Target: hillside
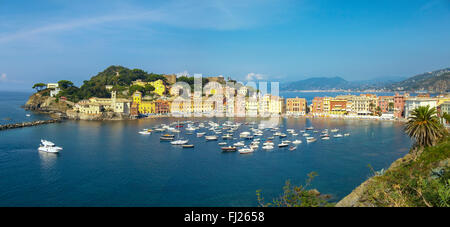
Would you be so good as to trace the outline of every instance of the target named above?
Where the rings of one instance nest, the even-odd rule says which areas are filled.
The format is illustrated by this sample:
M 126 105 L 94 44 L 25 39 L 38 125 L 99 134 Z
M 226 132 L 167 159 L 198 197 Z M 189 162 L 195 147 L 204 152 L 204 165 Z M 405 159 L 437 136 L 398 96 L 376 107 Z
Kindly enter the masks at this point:
M 403 81 L 395 83 L 388 87 L 393 90 L 404 91 L 424 91 L 440 93 L 443 92 L 450 92 L 450 68 L 445 69 L 438 70 L 431 72 L 429 72 L 417 75 Z
M 435 146 L 425 148 L 420 154 L 413 152 L 394 162 L 385 173 L 373 177 L 364 182 L 351 193 L 336 204 L 339 207 L 403 207 L 450 206 L 450 139 L 448 138 Z
M 330 78 L 322 77 L 319 77 L 315 78 L 311 78 L 303 80 L 281 84 L 280 88 L 283 90 L 288 90 L 292 91 L 299 90 L 320 90 L 343 89 L 348 89 L 353 86 L 352 85 L 351 83 L 340 77 L 334 77 Z

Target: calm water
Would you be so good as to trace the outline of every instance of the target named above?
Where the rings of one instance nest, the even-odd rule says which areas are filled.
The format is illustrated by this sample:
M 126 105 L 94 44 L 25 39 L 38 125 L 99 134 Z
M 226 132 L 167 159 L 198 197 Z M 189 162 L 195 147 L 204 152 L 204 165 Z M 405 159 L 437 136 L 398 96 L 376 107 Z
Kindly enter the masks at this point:
M 216 142 L 205 142 L 203 138 L 197 138 L 193 135 L 185 135 L 197 146 L 193 149 L 183 149 L 159 141 L 159 134 L 141 135 L 137 133 L 140 129 L 152 127 L 157 124 L 172 122 L 176 119 L 161 119 L 113 122 L 101 122 L 67 121 L 63 123 L 4 131 L 0 131 L 0 206 L 256 206 L 256 190 L 261 189 L 265 198 L 269 199 L 281 193 L 285 181 L 290 179 L 293 184 L 303 184 L 308 172 L 315 171 L 320 175 L 313 181 L 313 186 L 322 192 L 332 194 L 336 201 L 350 192 L 370 175 L 369 163 L 377 170 L 388 167 L 393 161 L 407 153 L 411 141 L 402 131 L 401 123 L 387 122 L 297 118 L 299 119 L 281 119 L 282 129 L 293 128 L 299 130 L 312 125 L 317 129 L 338 127 L 343 132 L 351 132 L 351 137 L 332 138 L 328 141 L 321 140 L 307 145 L 302 137 L 303 142 L 296 151 L 276 148 L 272 151 L 258 151 L 249 155 L 241 155 L 237 153 L 221 153 Z M 55 142 L 65 148 L 59 155 L 40 153 L 36 150 L 42 137 Z M 18 113 L 9 114 L 20 118 L 22 110 L 18 109 Z M 1 104 L 0 111 L 3 115 L 5 106 Z M 255 119 L 234 119 L 241 122 Z M 221 122 L 228 119 L 215 119 Z

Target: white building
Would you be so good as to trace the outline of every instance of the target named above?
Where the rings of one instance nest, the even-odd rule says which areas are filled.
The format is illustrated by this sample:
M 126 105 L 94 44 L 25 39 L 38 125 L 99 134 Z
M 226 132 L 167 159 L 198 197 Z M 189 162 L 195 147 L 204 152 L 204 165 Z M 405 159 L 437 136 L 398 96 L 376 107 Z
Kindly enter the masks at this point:
M 407 118 L 411 116 L 411 112 L 418 107 L 423 106 L 429 106 L 430 108 L 437 107 L 437 102 L 438 100 L 434 98 L 430 98 L 414 97 L 410 97 L 405 100 L 405 118 Z
M 50 97 L 54 97 L 61 91 L 60 88 L 57 87 L 51 90 L 50 91 Z

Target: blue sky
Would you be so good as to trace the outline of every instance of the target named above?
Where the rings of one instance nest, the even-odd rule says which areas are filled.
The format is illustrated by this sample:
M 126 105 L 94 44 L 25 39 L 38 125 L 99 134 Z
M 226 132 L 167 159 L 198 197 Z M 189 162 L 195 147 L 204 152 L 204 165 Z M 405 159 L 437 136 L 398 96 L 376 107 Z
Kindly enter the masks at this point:
M 124 1 L 112 0 L 96 1 L 90 0 L 66 1 L 54 0 L 26 1 L 0 0 L 0 90 L 27 90 L 35 82 L 50 82 L 66 79 L 74 81 L 77 85 L 111 65 L 121 65 L 131 68 L 138 68 L 157 73 L 178 73 L 182 72 L 230 76 L 241 81 L 249 77 L 283 81 L 290 81 L 312 77 L 323 77 L 340 76 L 348 80 L 359 80 L 383 77 L 405 77 L 450 66 L 450 0 L 398 0 L 392 1 L 376 0 L 318 0 L 276 1 L 262 0 L 246 1 L 242 0 L 214 1 L 210 0 L 178 1 L 169 0 L 159 1 Z

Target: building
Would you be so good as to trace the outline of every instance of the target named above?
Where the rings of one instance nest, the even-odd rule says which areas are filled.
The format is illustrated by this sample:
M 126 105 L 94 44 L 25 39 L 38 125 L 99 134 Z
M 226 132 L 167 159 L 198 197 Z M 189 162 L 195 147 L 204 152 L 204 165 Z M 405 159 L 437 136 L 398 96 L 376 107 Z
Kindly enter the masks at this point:
M 341 99 L 332 99 L 329 101 L 330 105 L 329 103 L 330 108 L 329 113 L 335 115 L 342 115 L 347 113 L 347 109 L 346 104 L 347 104 L 347 100 Z
M 163 75 L 164 78 L 166 78 L 167 82 L 171 85 L 176 83 L 176 78 L 178 77 L 174 74 L 170 74 L 172 75 Z
M 314 99 L 312 101 L 311 109 L 311 113 L 313 113 L 315 115 L 319 114 L 323 114 L 324 113 L 323 106 L 323 97 L 314 97 Z
M 166 90 L 166 88 L 163 81 L 162 80 L 158 80 L 150 82 L 145 82 L 141 80 L 137 80 L 132 82 L 133 85 L 136 85 L 144 87 L 147 85 L 150 85 L 154 87 L 155 89 L 156 90 L 152 91 L 160 96 L 163 96 Z
M 169 114 L 170 112 L 170 101 L 164 100 L 156 100 L 155 103 L 155 113 L 158 114 Z
M 50 97 L 55 97 L 58 93 L 59 95 L 60 90 L 61 91 L 59 87 L 57 87 L 50 90 Z
M 307 111 L 307 101 L 305 100 L 307 99 L 295 97 L 297 98 L 287 98 L 286 101 L 286 114 L 289 115 L 305 115 Z
M 404 113 L 405 105 L 405 101 L 408 96 L 409 98 L 409 94 L 407 93 L 403 94 L 405 95 L 401 95 L 398 93 L 396 93 L 394 97 L 394 117 L 397 118 L 402 118 L 406 115 Z
M 430 108 L 437 107 L 437 99 L 433 98 L 429 98 L 423 97 L 425 98 L 417 97 L 410 97 L 405 100 L 405 105 L 404 109 L 405 113 L 405 118 L 407 118 L 411 117 L 411 115 L 412 111 L 418 107 L 423 106 L 429 106 Z
M 133 103 L 136 103 L 137 105 L 139 115 L 140 114 L 151 114 L 156 113 L 155 106 L 155 102 L 151 100 L 146 100 L 146 99 L 142 97 L 142 93 L 140 91 L 136 91 L 133 95 Z
M 285 112 L 285 102 L 284 98 L 277 96 L 270 96 L 269 111 L 270 114 L 273 115 L 277 115 L 284 114 Z
M 378 104 L 378 99 L 376 95 L 370 94 L 362 94 L 359 96 L 354 96 L 352 100 L 352 111 L 354 114 L 361 115 L 369 115 L 375 112 L 376 108 Z
M 247 97 L 245 98 L 245 102 L 246 116 L 254 117 L 258 116 L 258 112 L 259 102 L 257 97 L 256 96 L 256 95 L 251 96 L 253 97 Z
M 48 89 L 52 89 L 60 87 L 59 86 L 59 84 L 57 83 L 47 83 L 46 88 Z
M 446 101 L 444 102 L 439 105 L 440 110 L 440 114 L 442 117 L 444 113 L 449 114 L 450 114 L 450 101 Z M 446 122 L 445 119 L 442 119 L 444 126 L 449 127 L 450 127 L 450 122 Z
M 380 109 L 382 113 L 386 113 L 391 112 L 394 110 L 394 96 L 379 96 L 378 99 L 378 106 Z

